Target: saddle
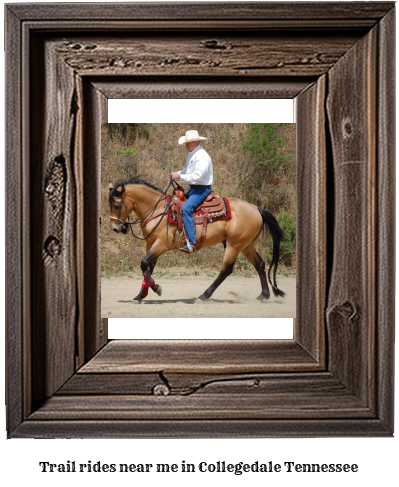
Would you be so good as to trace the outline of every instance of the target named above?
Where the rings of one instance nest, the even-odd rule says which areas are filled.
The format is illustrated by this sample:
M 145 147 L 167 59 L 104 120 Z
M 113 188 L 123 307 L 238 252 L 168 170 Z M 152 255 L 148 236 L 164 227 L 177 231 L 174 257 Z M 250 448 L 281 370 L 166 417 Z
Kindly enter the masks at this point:
M 196 209 L 194 213 L 194 221 L 195 225 L 203 224 L 201 236 L 195 247 L 198 251 L 205 240 L 208 222 L 212 223 L 214 221 L 224 219 L 231 218 L 230 207 L 227 199 L 215 195 L 213 190 L 204 201 Z M 175 240 L 180 242 L 184 239 L 183 234 L 183 226 L 182 209 L 187 199 L 182 189 L 179 188 L 174 190 L 170 204 L 169 215 L 169 223 L 177 224 L 177 231 L 175 236 Z
M 206 199 L 198 207 L 194 213 L 194 221 L 195 225 L 203 225 L 201 236 L 195 247 L 199 251 L 206 237 L 207 225 L 215 221 L 229 219 L 231 218 L 231 212 L 229 200 L 215 195 L 213 190 Z M 177 230 L 174 239 L 179 244 L 184 243 L 185 239 L 182 212 L 182 208 L 187 200 L 183 188 L 179 187 L 174 190 L 173 195 L 167 195 L 164 208 L 152 214 L 141 222 L 141 227 L 144 228 L 150 221 L 163 215 L 167 212 L 169 224 L 177 224 Z
M 203 219 L 202 214 L 206 214 L 219 213 L 226 208 L 222 197 L 216 196 L 213 190 L 204 201 L 195 209 L 195 214 L 199 213 L 197 217 L 196 225 L 202 223 Z M 183 191 L 178 189 L 174 191 L 172 198 L 171 210 L 176 214 L 178 219 L 181 214 L 182 207 L 187 200 L 185 196 Z

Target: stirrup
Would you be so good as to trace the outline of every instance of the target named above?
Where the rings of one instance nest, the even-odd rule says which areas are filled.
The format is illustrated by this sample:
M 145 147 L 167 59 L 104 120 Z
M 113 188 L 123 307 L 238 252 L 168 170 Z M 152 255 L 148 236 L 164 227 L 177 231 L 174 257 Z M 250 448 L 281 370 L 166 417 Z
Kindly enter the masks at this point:
M 186 242 L 186 244 L 184 246 L 179 249 L 179 250 L 184 252 L 188 254 L 194 252 L 195 249 L 193 247 L 189 247 Z

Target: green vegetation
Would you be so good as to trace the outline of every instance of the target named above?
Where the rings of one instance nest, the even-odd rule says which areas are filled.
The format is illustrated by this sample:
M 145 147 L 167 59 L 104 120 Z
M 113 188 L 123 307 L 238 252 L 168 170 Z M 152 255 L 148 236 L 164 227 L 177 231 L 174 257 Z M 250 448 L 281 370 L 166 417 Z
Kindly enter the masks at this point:
M 150 128 L 151 124 L 145 123 L 110 123 L 105 125 L 108 132 L 109 137 L 111 141 L 116 141 L 122 144 L 129 144 L 134 143 L 137 139 L 142 138 L 148 138 L 150 133 Z
M 101 230 L 101 255 L 102 275 L 106 276 L 126 274 L 140 275 L 140 262 L 145 254 L 145 242 L 134 239 L 130 232 L 126 235 L 119 235 L 111 232 L 109 227 L 108 184 L 137 175 L 163 190 L 168 185 L 170 172 L 185 167 L 186 147 L 178 145 L 177 140 L 187 129 L 195 128 L 209 139 L 202 144 L 212 157 L 214 169 L 214 191 L 223 196 L 240 198 L 267 209 L 275 215 L 285 233 L 281 246 L 281 273 L 295 273 L 296 257 L 296 135 L 295 124 L 195 124 L 189 127 L 185 124 L 104 124 L 102 130 L 101 215 L 103 224 Z M 159 258 L 154 275 L 200 274 L 218 275 L 224 252 L 223 245 L 218 245 L 188 256 L 178 252 L 170 252 Z M 254 268 L 240 255 L 233 270 L 235 274 L 254 275 Z M 258 251 L 264 259 L 270 259 L 271 237 L 259 239 Z
M 280 250 L 280 255 L 281 263 L 287 267 L 293 267 L 293 260 L 296 254 L 296 223 L 294 218 L 286 212 L 284 211 L 277 215 L 277 219 L 280 225 L 284 232 L 284 238 L 281 243 Z
M 283 145 L 284 140 L 280 131 L 278 129 L 284 124 L 272 123 L 258 123 L 254 124 L 249 124 L 247 138 L 243 140 L 242 146 L 244 151 L 252 156 L 255 170 L 265 170 L 270 173 L 273 171 L 278 170 L 280 165 L 284 158 L 284 155 L 279 151 Z
M 286 128 L 294 124 L 268 123 L 261 124 L 248 124 L 248 130 L 242 141 L 242 149 L 247 158 L 239 173 L 239 188 L 243 194 L 243 198 L 267 209 L 273 213 L 277 213 L 284 208 L 295 216 L 295 211 L 292 212 L 290 198 L 296 184 L 296 165 L 295 140 Z M 290 141 L 288 135 L 291 135 Z

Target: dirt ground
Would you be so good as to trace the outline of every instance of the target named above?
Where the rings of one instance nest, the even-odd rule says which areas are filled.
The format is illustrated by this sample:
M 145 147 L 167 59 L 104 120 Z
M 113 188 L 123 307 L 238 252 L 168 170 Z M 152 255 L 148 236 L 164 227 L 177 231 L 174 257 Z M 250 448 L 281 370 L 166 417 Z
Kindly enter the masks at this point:
M 208 301 L 203 302 L 197 298 L 213 283 L 214 277 L 204 276 L 182 276 L 178 278 L 169 278 L 163 277 L 155 278 L 157 284 L 162 285 L 162 296 L 158 296 L 151 289 L 142 304 L 136 304 L 133 300 L 140 290 L 142 279 L 126 277 L 108 278 L 101 278 L 101 314 L 103 318 L 169 318 L 177 315 L 181 318 L 190 317 L 217 318 L 296 318 L 296 278 L 279 276 L 277 281 L 280 289 L 286 293 L 285 298 L 271 296 L 267 302 L 260 302 L 256 298 L 260 293 L 260 282 L 258 276 L 248 277 L 229 276 Z

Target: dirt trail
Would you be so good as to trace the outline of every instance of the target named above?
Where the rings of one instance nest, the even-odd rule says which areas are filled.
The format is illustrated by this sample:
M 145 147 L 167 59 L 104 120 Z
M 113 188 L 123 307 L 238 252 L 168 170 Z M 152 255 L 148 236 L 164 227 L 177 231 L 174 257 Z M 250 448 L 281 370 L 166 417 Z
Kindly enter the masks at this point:
M 204 276 L 183 276 L 178 279 L 161 277 L 156 278 L 156 282 L 162 286 L 162 296 L 160 297 L 150 290 L 147 298 L 140 304 L 135 304 L 132 300 L 138 293 L 141 287 L 141 279 L 125 277 L 111 278 L 101 278 L 101 314 L 103 318 L 168 318 L 174 316 L 182 318 L 189 317 L 216 318 L 294 318 L 296 314 L 296 277 L 278 277 L 278 287 L 287 294 L 284 298 L 276 297 L 272 294 L 268 302 L 260 302 L 256 298 L 260 293 L 260 282 L 257 276 L 247 278 L 243 277 L 230 276 L 215 292 L 210 300 L 203 302 L 197 299 L 213 281 L 214 277 Z

